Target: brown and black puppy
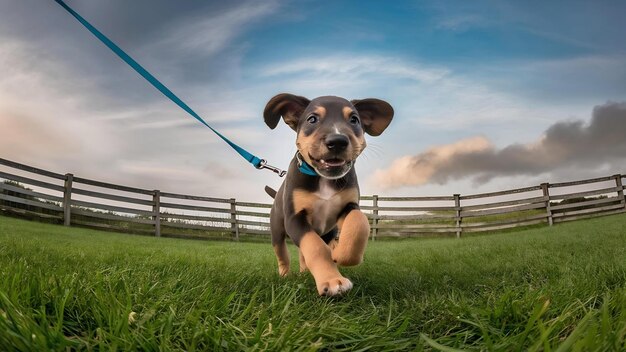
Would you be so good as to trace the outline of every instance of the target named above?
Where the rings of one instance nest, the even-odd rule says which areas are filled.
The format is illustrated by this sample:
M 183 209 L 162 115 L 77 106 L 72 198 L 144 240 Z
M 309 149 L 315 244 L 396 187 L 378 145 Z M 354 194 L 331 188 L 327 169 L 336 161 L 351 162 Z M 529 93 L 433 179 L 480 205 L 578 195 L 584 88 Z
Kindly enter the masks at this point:
M 281 118 L 297 133 L 296 144 L 298 151 L 291 162 L 285 180 L 277 192 L 266 186 L 266 191 L 275 198 L 270 217 L 272 242 L 277 257 L 279 274 L 284 277 L 290 271 L 290 261 L 285 240 L 288 235 L 299 248 L 300 272 L 310 270 L 314 277 L 319 295 L 333 296 L 350 290 L 353 284 L 339 273 L 337 265 L 350 266 L 362 263 L 370 229 L 367 217 L 359 210 L 359 189 L 353 164 L 366 146 L 364 132 L 374 136 L 380 135 L 391 122 L 394 112 L 388 103 L 379 99 L 348 100 L 332 96 L 319 97 L 311 101 L 306 98 L 289 94 L 279 94 L 269 101 L 264 111 L 264 121 L 273 130 Z

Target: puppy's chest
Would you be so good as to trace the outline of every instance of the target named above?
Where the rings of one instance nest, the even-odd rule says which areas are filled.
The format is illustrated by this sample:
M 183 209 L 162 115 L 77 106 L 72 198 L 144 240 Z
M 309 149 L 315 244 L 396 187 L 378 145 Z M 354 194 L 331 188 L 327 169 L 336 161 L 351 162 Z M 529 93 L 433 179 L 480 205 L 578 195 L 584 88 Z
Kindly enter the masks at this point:
M 341 190 L 335 190 L 332 186 L 322 184 L 318 190 L 314 192 L 299 190 L 294 190 L 294 211 L 297 213 L 303 210 L 306 211 L 309 222 L 318 233 L 322 235 L 333 229 L 336 225 L 337 219 L 340 213 L 349 202 L 358 203 L 358 191 L 355 187 Z

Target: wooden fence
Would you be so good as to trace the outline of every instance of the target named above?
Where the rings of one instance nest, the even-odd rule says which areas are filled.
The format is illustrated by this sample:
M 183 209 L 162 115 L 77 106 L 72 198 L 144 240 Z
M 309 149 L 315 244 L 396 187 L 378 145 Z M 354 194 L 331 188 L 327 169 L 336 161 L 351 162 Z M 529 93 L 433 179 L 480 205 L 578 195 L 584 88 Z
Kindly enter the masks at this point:
M 178 194 L 119 185 L 78 177 L 72 174 L 61 174 L 25 165 L 0 158 L 0 212 L 66 224 L 132 233 L 174 237 L 225 238 L 238 240 L 242 237 L 267 239 L 269 234 L 269 204 L 242 202 L 232 198 L 228 199 Z M 556 183 L 482 194 L 427 197 L 403 197 L 361 196 L 361 207 L 371 221 L 371 238 L 440 235 L 461 236 L 465 233 L 496 231 L 512 228 L 556 223 L 590 217 L 621 213 L 626 211 L 623 182 L 624 174 L 571 182 Z

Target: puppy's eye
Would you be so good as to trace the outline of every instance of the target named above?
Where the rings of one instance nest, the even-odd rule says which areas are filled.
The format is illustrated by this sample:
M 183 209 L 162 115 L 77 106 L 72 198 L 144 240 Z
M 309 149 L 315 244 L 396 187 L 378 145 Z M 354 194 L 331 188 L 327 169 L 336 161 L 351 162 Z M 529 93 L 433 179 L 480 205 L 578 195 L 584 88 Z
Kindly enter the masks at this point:
M 349 121 L 351 124 L 356 125 L 360 124 L 360 121 L 358 117 L 359 116 L 353 115 L 351 117 L 350 115 Z
M 319 120 L 319 118 L 315 115 L 311 115 L 307 118 L 307 122 L 311 124 L 314 124 L 318 122 Z

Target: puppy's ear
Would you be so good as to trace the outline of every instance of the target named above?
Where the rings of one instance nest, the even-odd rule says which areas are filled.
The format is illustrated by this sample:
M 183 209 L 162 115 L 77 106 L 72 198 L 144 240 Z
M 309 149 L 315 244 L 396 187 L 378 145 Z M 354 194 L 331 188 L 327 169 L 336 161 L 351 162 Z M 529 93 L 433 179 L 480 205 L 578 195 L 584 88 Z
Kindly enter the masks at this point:
M 371 98 L 359 100 L 351 100 L 351 102 L 359 114 L 364 131 L 370 135 L 377 136 L 381 134 L 389 125 L 394 115 L 394 111 L 390 104 L 382 100 Z
M 264 121 L 272 130 L 276 127 L 281 116 L 282 116 L 286 124 L 290 126 L 294 131 L 296 130 L 299 118 L 310 102 L 307 98 L 285 93 L 274 96 L 267 104 L 264 111 Z

